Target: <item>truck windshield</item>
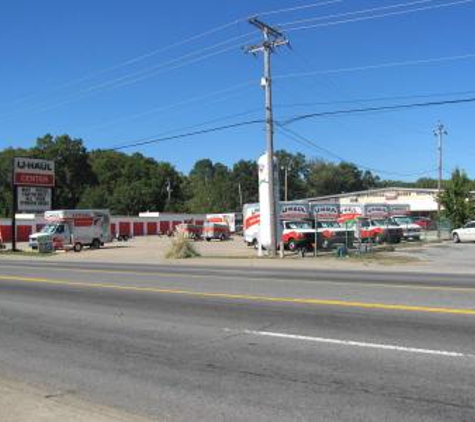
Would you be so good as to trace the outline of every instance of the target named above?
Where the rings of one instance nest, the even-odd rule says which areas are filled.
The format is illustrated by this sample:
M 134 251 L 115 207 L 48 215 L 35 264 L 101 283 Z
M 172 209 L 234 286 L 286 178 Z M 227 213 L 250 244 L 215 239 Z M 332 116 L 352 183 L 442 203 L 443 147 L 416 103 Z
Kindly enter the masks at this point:
M 335 221 L 321 221 L 323 222 L 318 222 L 318 227 L 321 228 L 337 228 L 341 227 L 339 223 Z
M 373 220 L 373 223 L 375 223 L 375 225 L 383 226 L 387 225 L 391 225 L 392 224 L 389 220 L 383 219 L 376 219 L 378 220 Z
M 286 228 L 289 229 L 310 229 L 312 228 L 310 224 L 306 222 L 290 222 L 286 223 Z
M 413 222 L 412 218 L 410 217 L 395 217 L 394 220 L 399 224 L 412 224 Z
M 42 234 L 43 233 L 51 234 L 56 233 L 63 233 L 64 231 L 64 227 L 63 225 L 53 224 L 49 224 L 45 226 L 41 229 Z
M 41 233 L 46 233 L 50 234 L 54 233 L 57 226 L 56 224 L 48 224 L 41 229 Z

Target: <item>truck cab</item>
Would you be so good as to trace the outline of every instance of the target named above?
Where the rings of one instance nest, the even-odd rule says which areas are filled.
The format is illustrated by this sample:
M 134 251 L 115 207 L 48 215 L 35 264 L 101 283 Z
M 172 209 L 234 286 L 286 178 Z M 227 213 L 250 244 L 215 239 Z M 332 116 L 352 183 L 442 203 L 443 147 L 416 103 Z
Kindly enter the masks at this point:
M 42 228 L 40 232 L 35 233 L 29 236 L 29 246 L 33 249 L 38 249 L 38 245 L 43 241 L 48 240 L 50 237 L 53 244 L 53 249 L 63 249 L 65 245 L 71 244 L 71 228 L 69 224 L 70 223 L 62 222 L 60 223 L 50 223 L 46 225 Z
M 401 228 L 389 219 L 381 219 L 359 218 L 355 226 L 355 237 L 363 242 L 371 241 L 379 244 L 387 242 L 390 243 L 399 243 L 403 236 L 403 232 Z
M 416 224 L 414 219 L 410 216 L 406 215 L 393 215 L 390 219 L 393 223 L 401 227 L 403 234 L 404 239 L 409 240 L 420 240 L 422 235 L 422 229 L 420 225 Z

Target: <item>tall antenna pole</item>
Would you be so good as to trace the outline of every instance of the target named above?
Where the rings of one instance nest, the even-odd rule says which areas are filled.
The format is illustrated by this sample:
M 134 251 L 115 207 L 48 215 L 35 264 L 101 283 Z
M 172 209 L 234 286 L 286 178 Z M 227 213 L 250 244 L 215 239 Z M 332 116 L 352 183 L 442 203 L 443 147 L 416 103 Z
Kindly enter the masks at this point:
M 440 196 L 442 191 L 443 169 L 443 136 L 448 134 L 443 124 L 439 122 L 433 134 L 437 137 L 438 141 L 437 149 L 438 153 L 438 180 L 437 187 L 438 191 L 437 212 L 439 223 L 438 221 L 437 228 L 437 235 L 440 240 L 441 235 L 440 224 L 440 217 L 441 211 Z
M 265 100 L 267 143 L 267 160 L 268 182 L 270 213 L 270 239 L 269 256 L 276 257 L 276 247 L 277 243 L 276 236 L 277 230 L 276 207 L 274 171 L 274 151 L 273 140 L 274 132 L 272 102 L 271 54 L 277 47 L 287 45 L 289 42 L 282 33 L 261 21 L 256 18 L 250 18 L 248 22 L 262 31 L 264 39 L 263 43 L 253 46 L 247 47 L 245 50 L 249 53 L 256 54 L 262 51 L 264 59 L 264 76 L 261 83 L 265 90 Z

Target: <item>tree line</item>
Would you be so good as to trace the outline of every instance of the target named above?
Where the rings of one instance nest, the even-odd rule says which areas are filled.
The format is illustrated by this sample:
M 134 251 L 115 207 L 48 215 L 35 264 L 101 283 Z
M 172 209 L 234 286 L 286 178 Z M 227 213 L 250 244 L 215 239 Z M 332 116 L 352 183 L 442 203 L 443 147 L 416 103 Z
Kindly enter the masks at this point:
M 82 140 L 65 135 L 58 136 L 46 135 L 37 139 L 34 147 L 26 149 L 7 148 L 0 151 L 0 216 L 11 216 L 11 168 L 13 156 L 21 156 L 54 160 L 56 169 L 56 184 L 54 198 L 55 208 L 109 208 L 113 214 L 134 215 L 144 211 L 189 212 L 195 213 L 237 211 L 242 209 L 242 203 L 258 202 L 258 170 L 256 160 L 240 160 L 230 167 L 206 158 L 198 160 L 188 174 L 181 173 L 171 163 L 158 161 L 139 153 L 127 154 L 111 150 L 96 149 L 88 151 Z M 335 163 L 307 157 L 302 154 L 280 150 L 275 153 L 279 159 L 281 199 L 284 199 L 285 179 L 286 174 L 289 200 L 350 192 L 388 186 L 433 188 L 437 185 L 436 180 L 424 178 L 411 183 L 394 180 L 383 180 L 371 171 L 359 169 L 355 164 L 348 162 Z M 471 189 L 475 189 L 474 181 L 468 181 Z

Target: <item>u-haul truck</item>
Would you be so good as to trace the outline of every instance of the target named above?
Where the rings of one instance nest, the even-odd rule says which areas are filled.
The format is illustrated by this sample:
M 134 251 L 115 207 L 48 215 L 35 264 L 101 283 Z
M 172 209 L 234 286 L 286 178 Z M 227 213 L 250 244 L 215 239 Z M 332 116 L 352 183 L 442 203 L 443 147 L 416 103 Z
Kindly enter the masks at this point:
M 284 244 L 284 248 L 293 251 L 299 249 L 307 249 L 311 248 L 315 240 L 315 230 L 309 221 L 309 209 L 308 204 L 300 202 L 279 202 L 278 206 L 279 224 L 278 230 L 280 239 Z M 245 204 L 243 209 L 244 223 L 244 240 L 248 246 L 253 245 L 256 249 L 258 246 L 260 231 L 260 203 Z
M 243 213 L 217 213 L 213 214 L 206 214 L 206 221 L 212 223 L 216 223 L 227 224 L 231 233 L 242 233 L 243 229 Z
M 110 214 L 108 210 L 57 210 L 45 212 L 45 216 L 46 224 L 40 232 L 32 234 L 29 238 L 29 244 L 33 249 L 37 249 L 40 242 L 47 238 L 51 238 L 54 250 L 71 247 L 75 252 L 80 252 L 84 246 L 88 246 L 94 249 L 98 249 L 106 243 L 112 241 L 110 229 Z

